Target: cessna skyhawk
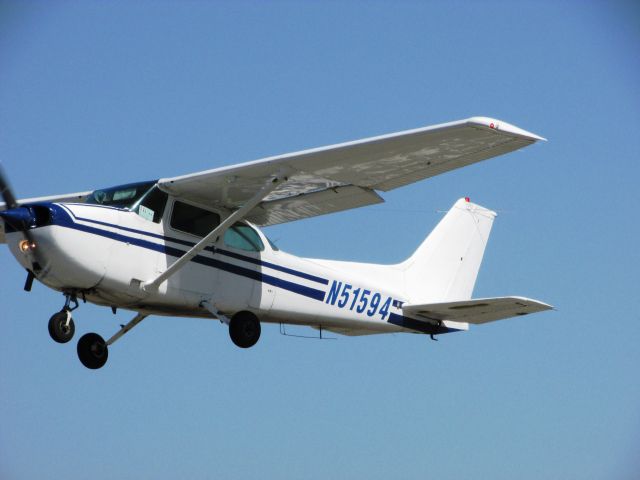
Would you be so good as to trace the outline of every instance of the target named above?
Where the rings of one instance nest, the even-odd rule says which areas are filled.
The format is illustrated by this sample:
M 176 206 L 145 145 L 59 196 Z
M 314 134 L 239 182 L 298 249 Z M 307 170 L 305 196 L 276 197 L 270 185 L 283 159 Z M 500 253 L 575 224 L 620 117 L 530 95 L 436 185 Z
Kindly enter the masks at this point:
M 483 117 L 474 118 L 308 150 L 182 176 L 83 192 L 17 201 L 4 174 L 0 171 L 0 188 L 5 203 L 0 205 L 0 242 L 6 242 L 13 256 L 28 271 L 24 290 L 30 290 L 34 279 L 65 295 L 65 306 L 51 317 L 48 326 L 51 337 L 60 344 L 70 341 L 76 331 L 72 314 L 81 300 L 115 309 L 122 308 L 136 313 L 132 320 L 106 341 L 96 333 L 86 333 L 77 343 L 78 358 L 89 369 L 101 368 L 107 361 L 109 346 L 149 315 L 212 318 L 227 324 L 232 342 L 241 348 L 251 347 L 260 339 L 261 323 L 295 324 L 346 335 L 404 332 L 434 335 L 467 330 L 468 326 L 551 309 L 550 305 L 523 297 L 470 298 L 496 213 L 462 197 L 408 259 L 394 266 L 302 258 L 281 251 L 257 228 L 384 202 L 380 193 L 524 147 L 545 139 L 502 121 Z

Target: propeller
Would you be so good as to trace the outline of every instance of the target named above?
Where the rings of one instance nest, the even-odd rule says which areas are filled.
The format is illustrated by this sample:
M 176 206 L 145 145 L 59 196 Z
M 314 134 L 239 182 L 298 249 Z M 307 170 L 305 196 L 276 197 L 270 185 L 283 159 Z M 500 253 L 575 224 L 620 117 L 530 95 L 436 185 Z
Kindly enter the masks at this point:
M 13 209 L 19 206 L 10 186 L 7 175 L 5 173 L 4 166 L 0 162 L 0 192 L 3 199 L 6 205 L 6 209 Z
M 4 167 L 0 164 L 0 193 L 5 203 L 5 210 L 0 210 L 0 217 L 15 230 L 19 231 L 23 234 L 25 241 L 20 243 L 20 249 L 31 254 L 30 258 L 31 267 L 28 271 L 28 276 L 25 285 L 25 290 L 30 292 L 34 277 L 34 271 L 40 270 L 40 265 L 38 261 L 36 249 L 36 244 L 30 232 L 30 226 L 33 222 L 35 218 L 34 213 L 31 208 L 23 207 L 18 203 L 8 180 Z

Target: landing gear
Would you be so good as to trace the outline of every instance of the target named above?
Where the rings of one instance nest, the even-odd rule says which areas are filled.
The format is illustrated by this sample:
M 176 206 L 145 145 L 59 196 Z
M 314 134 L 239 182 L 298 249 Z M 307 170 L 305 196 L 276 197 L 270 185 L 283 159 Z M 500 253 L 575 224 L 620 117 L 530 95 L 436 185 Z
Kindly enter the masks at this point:
M 138 313 L 130 322 L 125 325 L 121 325 L 120 330 L 106 341 L 99 335 L 95 333 L 87 333 L 80 338 L 77 345 L 77 353 L 80 361 L 85 367 L 93 370 L 101 368 L 106 364 L 108 357 L 108 347 L 114 343 L 144 319 L 148 314 Z M 48 328 L 51 338 L 58 343 L 68 343 L 72 338 L 75 331 L 75 326 L 72 317 L 72 311 L 78 308 L 79 304 L 76 291 L 66 291 L 64 294 L 66 299 L 65 304 L 61 311 L 54 314 L 50 319 L 48 324 Z M 84 292 L 80 291 L 81 297 L 85 303 Z
M 75 331 L 75 326 L 73 321 L 71 312 L 79 307 L 76 294 L 66 293 L 65 296 L 66 297 L 65 304 L 61 311 L 54 314 L 50 319 L 48 323 L 48 330 L 52 339 L 58 343 L 68 343 L 72 338 Z M 72 302 L 74 306 L 70 306 Z
M 70 310 L 63 309 L 63 310 L 53 315 L 48 322 L 48 330 L 52 339 L 58 343 L 68 343 L 72 338 L 75 331 L 75 327 Z
M 108 357 L 108 347 L 114 343 L 144 319 L 148 315 L 139 313 L 127 324 L 121 326 L 121 329 L 108 340 L 106 341 L 99 335 L 95 333 L 88 333 L 81 337 L 78 343 L 77 348 L 78 356 L 81 362 L 86 368 L 93 369 L 98 369 L 102 367 L 106 364 Z
M 261 327 L 258 319 L 252 312 L 243 311 L 235 314 L 231 319 L 229 323 L 229 332 L 231 339 L 235 345 L 241 348 L 249 348 L 256 344 L 261 334 Z
M 99 335 L 95 333 L 88 333 L 81 337 L 78 342 L 77 349 L 78 356 L 81 362 L 86 368 L 93 369 L 98 369 L 105 365 L 108 358 L 108 346 L 104 339 Z

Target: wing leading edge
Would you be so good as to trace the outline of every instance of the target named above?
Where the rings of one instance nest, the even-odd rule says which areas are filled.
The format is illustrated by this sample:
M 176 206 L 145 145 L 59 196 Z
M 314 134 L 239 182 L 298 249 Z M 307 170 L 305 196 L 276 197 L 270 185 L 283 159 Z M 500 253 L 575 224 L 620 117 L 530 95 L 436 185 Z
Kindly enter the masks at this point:
M 258 225 L 266 226 L 383 202 L 375 190 L 386 191 L 522 148 L 543 138 L 502 121 L 483 117 L 474 117 L 469 119 L 282 155 L 178 177 L 161 179 L 158 183 L 165 191 L 188 200 L 228 210 L 237 210 L 272 178 L 277 171 L 288 171 L 288 181 L 282 184 L 247 215 L 246 219 Z

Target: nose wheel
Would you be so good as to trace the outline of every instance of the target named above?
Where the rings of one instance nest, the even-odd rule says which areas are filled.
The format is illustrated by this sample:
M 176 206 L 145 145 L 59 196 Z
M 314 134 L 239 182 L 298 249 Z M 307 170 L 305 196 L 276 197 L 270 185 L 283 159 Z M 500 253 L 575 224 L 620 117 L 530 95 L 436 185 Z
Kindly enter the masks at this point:
M 72 338 L 75 331 L 75 326 L 71 315 L 71 311 L 65 308 L 51 317 L 48 323 L 48 330 L 51 337 L 56 343 L 68 343 Z
M 66 343 L 71 340 L 75 332 L 75 326 L 73 321 L 71 312 L 79 307 L 79 304 L 76 295 L 72 293 L 65 293 L 65 304 L 61 311 L 52 315 L 48 323 L 48 330 L 51 337 L 56 343 Z

